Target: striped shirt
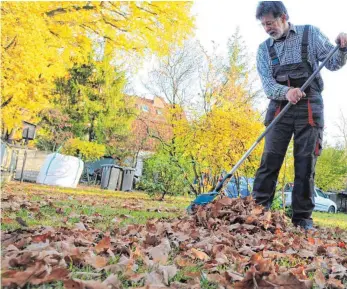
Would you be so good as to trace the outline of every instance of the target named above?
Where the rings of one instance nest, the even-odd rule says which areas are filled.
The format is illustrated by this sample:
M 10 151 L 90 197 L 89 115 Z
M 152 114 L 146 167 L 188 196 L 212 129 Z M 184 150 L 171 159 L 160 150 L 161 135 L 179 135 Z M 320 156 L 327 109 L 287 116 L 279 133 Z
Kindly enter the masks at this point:
M 273 68 L 265 41 L 258 47 L 257 60 L 257 69 L 260 76 L 265 93 L 269 99 L 280 100 L 286 100 L 285 96 L 289 89 L 289 87 L 277 83 L 273 77 Z M 275 41 L 272 37 L 269 44 L 274 46 L 281 65 L 292 64 L 301 62 L 301 42 L 304 30 L 304 26 L 295 26 L 289 23 L 290 27 L 288 35 L 284 41 Z M 313 26 L 309 26 L 308 45 L 308 61 L 313 69 L 316 70 L 321 62 L 325 59 L 328 54 L 334 47 L 330 42 L 326 36 L 322 34 L 320 30 Z M 347 53 L 346 49 L 339 50 L 332 56 L 325 66 L 329 70 L 334 71 L 339 69 L 346 63 L 347 57 Z M 324 87 L 323 80 L 320 74 L 317 74 L 316 78 L 320 89 L 322 92 Z

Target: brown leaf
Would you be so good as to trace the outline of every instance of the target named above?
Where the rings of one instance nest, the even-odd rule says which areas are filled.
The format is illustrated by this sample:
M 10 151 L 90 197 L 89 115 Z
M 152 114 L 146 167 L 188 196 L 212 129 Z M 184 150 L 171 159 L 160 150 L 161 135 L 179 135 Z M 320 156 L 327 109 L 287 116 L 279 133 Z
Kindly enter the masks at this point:
M 46 270 L 45 266 L 41 263 L 37 262 L 34 266 L 28 268 L 24 271 L 14 271 L 16 270 L 5 271 L 2 275 L 2 286 L 6 286 L 17 285 L 20 287 L 22 287 L 34 277 L 36 276 L 40 276 L 41 274 L 45 274 Z
M 290 269 L 290 272 L 295 275 L 298 279 L 303 280 L 309 279 L 308 278 L 305 271 L 305 267 L 304 266 L 300 266 L 295 268 Z
M 261 214 L 263 212 L 264 208 L 261 206 L 256 206 L 255 209 L 254 207 L 250 213 L 252 215 L 257 216 Z
M 59 214 L 63 214 L 64 213 L 64 209 L 60 207 L 56 209 L 56 213 Z
M 152 273 L 147 273 L 145 277 L 146 279 L 146 284 L 149 285 L 163 286 L 164 288 L 163 280 L 162 276 L 158 273 L 154 271 L 150 272 Z
M 325 288 L 326 284 L 325 276 L 324 275 L 321 270 L 317 269 L 319 270 L 316 270 L 314 277 L 314 279 L 316 283 L 321 289 Z
M 25 266 L 33 262 L 32 257 L 33 253 L 31 252 L 23 252 L 19 257 L 15 258 L 10 258 L 8 264 L 12 267 Z
M 131 254 L 131 258 L 136 259 L 143 260 L 144 256 L 144 254 L 141 250 L 140 246 L 136 246 L 135 249 L 135 251 L 131 251 L 130 256 Z
M 191 261 L 190 260 L 185 258 L 181 256 L 177 256 L 175 259 L 175 263 L 180 267 L 185 267 L 189 266 L 189 267 L 197 265 Z
M 3 217 L 5 218 L 1 218 L 1 223 L 4 224 L 12 224 L 16 221 L 8 217 Z
M 337 289 L 345 289 L 344 285 L 342 284 L 341 280 L 338 280 L 334 278 L 329 278 L 326 284 L 331 286 L 328 288 Z
M 332 247 L 329 247 L 325 250 L 327 250 L 327 256 L 335 258 L 337 258 L 341 255 L 340 254 L 341 249 L 339 247 L 335 247 L 336 246 Z
M 157 246 L 160 242 L 160 240 L 157 235 L 151 234 L 147 234 L 145 238 L 145 239 L 144 243 L 150 246 Z
M 99 281 L 92 281 L 94 280 L 87 281 L 75 279 L 76 280 L 70 280 L 64 281 L 64 285 L 66 289 L 109 289 L 109 287 L 105 284 Z
M 77 223 L 75 225 L 75 229 L 77 230 L 86 231 L 87 230 L 85 226 L 82 222 Z
M 315 255 L 313 251 L 304 249 L 302 249 L 296 254 L 298 255 L 302 258 L 313 258 Z
M 86 264 L 87 263 L 95 268 L 101 268 L 105 266 L 108 262 L 109 261 L 105 258 L 100 256 L 96 256 L 91 254 L 87 255 L 85 257 Z
M 160 265 L 158 268 L 158 270 L 163 276 L 163 280 L 165 285 L 169 285 L 169 279 L 173 278 L 177 273 L 177 269 L 175 265 L 163 266 Z
M 32 236 L 32 242 L 36 243 L 45 242 L 46 242 L 46 239 L 49 239 L 51 237 L 51 233 L 49 230 L 47 233 L 39 235 L 36 235 Z
M 204 261 L 206 261 L 210 260 L 210 257 L 204 252 L 198 250 L 194 248 L 192 248 L 191 251 L 194 257 Z
M 219 274 L 208 274 L 206 277 L 208 281 L 212 282 L 222 285 L 226 286 L 224 285 L 228 284 L 228 282 L 226 278 L 224 278 L 226 277 Z
M 270 285 L 280 286 L 284 289 L 308 289 L 312 288 L 313 284 L 314 283 L 310 280 L 303 281 L 298 279 L 298 278 L 291 273 L 283 273 L 285 274 L 277 275 L 272 274 L 264 281 L 266 282 Z
M 100 253 L 106 251 L 110 248 L 111 245 L 110 240 L 110 236 L 106 236 L 94 247 L 96 248 L 94 248 L 97 253 Z
M 166 264 L 169 256 L 168 253 L 167 253 L 163 251 L 162 250 L 160 246 L 158 246 L 151 248 L 149 251 L 149 253 L 152 258 L 154 262 L 157 262 L 161 264 Z
M 34 278 L 30 280 L 30 283 L 34 285 L 37 285 L 47 283 L 54 281 L 56 281 L 65 280 L 68 276 L 70 272 L 67 269 L 63 268 L 55 268 L 50 272 L 52 273 L 48 274 L 43 278 Z
M 65 289 L 85 289 L 85 286 L 81 280 L 66 280 L 65 282 L 64 280 L 64 285 Z
M 167 262 L 171 248 L 170 243 L 168 239 L 164 238 L 161 243 L 161 244 L 157 246 L 150 249 L 149 252 L 150 256 L 152 257 L 154 262 L 157 262 L 163 265 L 165 265 Z
M 120 289 L 122 288 L 122 284 L 120 280 L 119 279 L 118 275 L 114 274 L 112 274 L 108 276 L 102 283 L 108 287 L 110 289 Z
M 240 273 L 229 270 L 225 272 L 225 276 L 228 281 L 230 282 L 239 281 L 243 280 L 244 276 L 241 274 Z
M 246 217 L 245 222 L 247 224 L 252 224 L 256 222 L 257 221 L 257 217 L 253 216 L 254 215 L 250 215 Z
M 86 289 L 110 289 L 107 284 L 105 284 L 100 281 L 88 280 L 90 281 L 82 281 L 84 284 Z

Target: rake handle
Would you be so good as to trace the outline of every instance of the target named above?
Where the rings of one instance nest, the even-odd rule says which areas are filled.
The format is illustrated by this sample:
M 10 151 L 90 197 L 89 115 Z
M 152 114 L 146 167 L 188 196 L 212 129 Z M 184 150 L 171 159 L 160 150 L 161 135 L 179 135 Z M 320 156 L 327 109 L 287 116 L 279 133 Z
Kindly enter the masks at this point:
M 228 174 L 225 175 L 222 180 L 219 181 L 216 186 L 213 192 L 218 192 L 222 189 L 224 182 L 228 179 L 232 177 L 235 172 L 251 153 L 259 143 L 271 129 L 283 116 L 293 105 L 290 101 L 281 111 L 272 121 L 267 127 L 265 130 L 242 157 L 235 165 Z M 303 85 L 300 89 L 302 92 L 309 86 L 316 76 L 325 65 L 330 59 L 334 53 L 338 50 L 340 46 L 338 45 L 337 45 L 330 52 L 324 60 L 319 66 L 312 74 Z

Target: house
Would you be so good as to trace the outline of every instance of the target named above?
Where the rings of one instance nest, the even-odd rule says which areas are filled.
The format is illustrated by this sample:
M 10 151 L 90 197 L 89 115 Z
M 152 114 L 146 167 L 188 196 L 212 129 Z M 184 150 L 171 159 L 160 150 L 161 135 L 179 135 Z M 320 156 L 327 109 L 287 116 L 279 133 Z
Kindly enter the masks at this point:
M 132 133 L 127 144 L 129 149 L 134 152 L 132 156 L 125 159 L 120 165 L 128 167 L 135 167 L 135 176 L 139 177 L 142 175 L 144 159 L 147 158 L 154 153 L 161 140 L 166 141 L 170 140 L 173 134 L 171 126 L 167 123 L 168 108 L 169 110 L 170 105 L 166 103 L 164 99 L 160 97 L 155 97 L 151 99 L 135 96 L 127 96 L 130 102 L 134 104 L 138 114 L 132 125 Z M 87 164 L 94 170 L 100 168 L 105 161 L 111 161 L 104 158 L 98 161 Z M 114 159 L 113 163 L 118 163 L 118 161 Z
M 136 141 L 140 150 L 150 152 L 154 152 L 157 146 L 160 142 L 160 140 L 166 141 L 172 137 L 172 129 L 168 123 L 166 118 L 167 116 L 169 105 L 165 102 L 163 98 L 155 96 L 153 100 L 139 97 L 135 97 L 135 106 L 139 111 L 139 115 L 134 122 L 133 127 L 133 133 L 136 138 Z
M 135 170 L 135 176 L 142 176 L 143 164 L 144 159 L 154 153 L 161 141 L 168 141 L 173 135 L 172 129 L 167 120 L 169 106 L 162 97 L 154 97 L 153 99 L 149 99 L 141 97 L 132 97 L 135 102 L 135 106 L 139 114 L 133 124 L 133 141 L 132 139 L 133 150 L 137 152 L 135 161 L 136 165 Z

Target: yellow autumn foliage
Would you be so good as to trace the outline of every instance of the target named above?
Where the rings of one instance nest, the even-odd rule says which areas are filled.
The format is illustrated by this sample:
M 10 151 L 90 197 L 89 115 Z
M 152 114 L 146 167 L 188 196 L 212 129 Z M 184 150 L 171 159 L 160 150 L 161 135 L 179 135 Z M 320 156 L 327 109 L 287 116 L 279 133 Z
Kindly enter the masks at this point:
M 63 2 L 26 2 L 1 2 L 1 54 L 2 70 L 1 79 L 2 101 L 1 105 L 2 113 L 1 120 L 3 133 L 21 127 L 21 120 L 34 122 L 38 121 L 38 112 L 49 106 L 55 78 L 66 76 L 68 70 L 75 64 L 86 63 L 92 52 L 96 52 L 99 56 L 107 53 L 109 57 L 125 57 L 124 52 L 130 52 L 142 55 L 148 51 L 163 55 L 167 53 L 167 49 L 173 42 L 180 43 L 191 33 L 194 25 L 194 18 L 189 14 L 193 2 L 105 2 L 75 2 L 71 1 Z
M 195 123 L 190 135 L 186 140 L 187 153 L 193 155 L 195 160 L 201 164 L 201 170 L 207 169 L 214 175 L 218 175 L 222 170 L 229 171 L 255 141 L 263 129 L 263 125 L 259 120 L 259 114 L 247 104 L 234 101 L 232 102 L 225 102 L 221 107 L 216 107 L 197 122 Z M 259 163 L 262 145 L 259 145 L 244 164 L 246 165 L 241 166 L 238 172 L 246 175 L 253 174 Z
M 97 160 L 101 158 L 105 155 L 106 150 L 105 145 L 96 143 L 94 142 L 85 141 L 75 138 L 74 139 L 70 139 L 65 142 L 62 148 L 62 152 L 63 154 L 81 157 L 82 160 L 87 161 L 93 161 Z

